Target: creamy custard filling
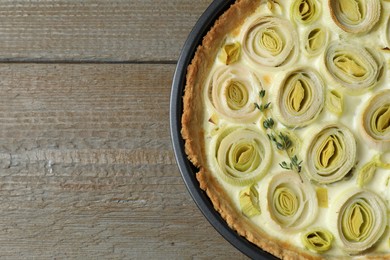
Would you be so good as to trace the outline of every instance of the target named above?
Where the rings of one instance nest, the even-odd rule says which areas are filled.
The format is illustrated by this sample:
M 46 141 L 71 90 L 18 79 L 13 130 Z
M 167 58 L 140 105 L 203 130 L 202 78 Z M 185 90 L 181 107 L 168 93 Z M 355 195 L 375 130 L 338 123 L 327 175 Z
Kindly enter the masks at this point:
M 390 79 L 389 74 L 390 52 L 383 49 L 389 48 L 389 30 L 390 2 L 382 1 L 354 0 L 337 1 L 298 0 L 294 1 L 264 1 L 253 15 L 246 20 L 239 30 L 226 36 L 225 43 L 215 61 L 204 86 L 205 92 L 203 96 L 206 105 L 204 125 L 207 166 L 230 196 L 235 208 L 262 230 L 278 239 L 302 249 L 306 249 L 325 257 L 358 257 L 369 249 L 368 254 L 390 254 L 389 232 L 387 212 L 390 208 L 390 172 L 386 164 L 374 159 L 390 153 Z

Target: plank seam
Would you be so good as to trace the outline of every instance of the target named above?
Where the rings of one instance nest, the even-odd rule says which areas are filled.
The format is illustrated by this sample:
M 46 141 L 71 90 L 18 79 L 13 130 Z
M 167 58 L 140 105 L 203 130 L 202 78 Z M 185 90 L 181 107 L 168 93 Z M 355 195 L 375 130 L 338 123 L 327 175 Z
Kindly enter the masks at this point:
M 174 60 L 166 60 L 158 61 L 150 60 L 140 61 L 136 60 L 120 61 L 116 61 L 96 60 L 0 60 L 0 64 L 127 64 L 131 65 L 132 64 L 137 65 L 135 64 L 144 65 L 176 65 L 178 61 Z

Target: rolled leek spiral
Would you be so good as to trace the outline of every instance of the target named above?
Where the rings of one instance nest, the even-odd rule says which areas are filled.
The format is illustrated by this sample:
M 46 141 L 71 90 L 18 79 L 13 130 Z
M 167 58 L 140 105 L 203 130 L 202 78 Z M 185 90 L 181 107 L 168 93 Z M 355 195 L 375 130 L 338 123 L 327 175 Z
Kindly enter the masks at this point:
M 276 227 L 291 231 L 297 231 L 311 224 L 317 215 L 318 209 L 318 204 L 316 194 L 314 190 L 309 183 L 303 182 L 297 173 L 290 171 L 284 171 L 273 176 L 268 185 L 267 196 L 267 205 L 268 213 L 264 212 L 274 221 Z
M 329 6 L 332 18 L 335 23 L 343 30 L 349 33 L 364 33 L 370 31 L 379 20 L 381 15 L 381 5 L 380 0 L 329 0 Z
M 289 127 L 303 127 L 314 121 L 322 110 L 324 105 L 325 98 L 323 81 L 319 75 L 315 70 L 308 68 L 301 69 L 298 69 L 288 73 L 277 87 L 272 90 L 272 104 L 275 104 L 274 109 L 274 114 L 280 122 Z
M 348 174 L 355 164 L 356 158 L 356 142 L 354 136 L 348 128 L 339 124 L 331 123 L 322 127 L 319 131 L 308 133 L 308 136 L 314 136 L 306 143 L 306 147 L 302 150 L 307 152 L 305 158 L 306 166 L 305 173 L 309 179 L 320 184 L 326 184 L 333 183 L 342 179 Z
M 308 231 L 305 232 L 302 236 L 302 241 L 305 247 L 312 251 L 320 253 L 326 252 L 332 248 L 332 243 L 334 239 L 333 235 L 327 230 L 322 228 L 318 228 L 316 229 L 312 229 Z
M 291 8 L 291 19 L 303 24 L 308 24 L 313 22 L 319 18 L 320 12 L 320 8 L 316 0 L 296 0 L 292 3 Z
M 213 159 L 218 169 L 216 171 L 218 172 L 222 179 L 234 185 L 248 185 L 261 179 L 267 171 L 270 165 L 272 158 L 272 149 L 269 139 L 261 132 L 254 127 L 239 127 L 235 128 L 230 128 L 222 129 L 214 138 L 212 146 L 212 154 L 215 155 Z
M 242 41 L 243 43 L 243 53 L 246 57 L 257 65 L 270 68 L 281 67 L 287 65 L 296 60 L 299 52 L 298 36 L 293 26 L 288 20 L 272 16 L 265 16 L 255 19 L 246 29 L 245 27 Z
M 229 66 L 224 66 L 217 68 L 209 79 L 206 85 L 208 89 L 204 92 L 207 96 L 206 101 L 210 102 L 212 107 L 214 107 L 216 111 L 226 119 L 242 123 L 251 123 L 260 115 L 259 111 L 255 108 L 254 103 L 258 103 L 258 93 L 261 88 L 262 84 L 257 76 L 251 71 L 241 65 L 231 65 Z
M 383 151 L 390 151 L 390 90 L 384 90 L 379 92 L 370 98 L 365 106 L 361 115 L 359 124 L 360 130 L 361 135 L 367 144 L 371 147 L 378 150 Z
M 375 86 L 381 77 L 383 68 L 383 61 L 379 54 L 360 46 L 347 43 L 332 42 L 329 46 L 325 54 L 325 67 L 334 80 L 340 84 L 351 94 L 358 94 Z
M 332 205 L 330 212 L 330 223 L 332 223 L 332 229 L 335 234 L 337 234 L 342 244 L 343 249 L 348 253 L 355 254 L 366 250 L 372 247 L 377 242 L 384 232 L 388 223 L 387 208 L 385 204 L 379 196 L 370 191 L 357 188 L 353 188 L 339 195 Z

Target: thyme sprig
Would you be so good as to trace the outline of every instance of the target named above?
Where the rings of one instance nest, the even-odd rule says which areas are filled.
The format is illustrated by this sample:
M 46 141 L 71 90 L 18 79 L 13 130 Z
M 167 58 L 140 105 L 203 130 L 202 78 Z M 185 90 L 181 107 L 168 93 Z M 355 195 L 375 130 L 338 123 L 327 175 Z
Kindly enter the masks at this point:
M 298 173 L 302 172 L 301 171 L 302 167 L 301 168 L 302 161 L 299 161 L 298 157 L 296 155 L 292 156 L 286 151 L 294 144 L 293 143 L 291 139 L 290 139 L 288 135 L 287 135 L 282 132 L 277 132 L 275 129 L 275 123 L 273 119 L 272 118 L 268 118 L 263 121 L 263 127 L 271 133 L 267 134 L 268 138 L 274 143 L 277 149 L 281 151 L 285 151 L 290 160 L 290 162 L 288 163 L 284 161 L 283 162 L 279 164 L 283 169 L 292 170 L 296 171 Z
M 291 162 L 289 163 L 288 163 L 284 161 L 283 162 L 279 164 L 283 169 L 289 170 L 293 170 L 299 173 L 301 172 L 302 165 L 301 167 L 302 161 L 299 161 L 298 157 L 295 155 L 291 158 Z
M 274 131 L 272 131 L 271 134 L 267 134 L 269 139 L 274 142 L 278 150 L 285 150 L 289 149 L 292 145 L 292 142 L 289 137 L 281 132 L 278 133 L 278 134 Z M 264 121 L 263 125 L 265 129 L 270 129 L 269 126 L 269 124 Z
M 266 92 L 266 91 L 262 89 L 259 93 L 259 96 L 262 102 L 260 103 L 262 104 L 254 103 L 254 104 L 256 108 L 262 112 L 264 112 L 268 109 L 270 108 L 271 102 L 269 102 L 265 104 L 264 104 L 263 100 L 265 96 Z
M 270 141 L 274 143 L 276 148 L 281 151 L 285 151 L 290 161 L 290 162 L 284 161 L 278 164 L 284 169 L 288 170 L 292 170 L 298 173 L 300 173 L 302 169 L 302 161 L 298 159 L 297 155 L 291 155 L 287 151 L 291 146 L 292 148 L 293 143 L 289 136 L 280 131 L 278 132 L 275 128 L 275 120 L 271 117 L 267 117 L 263 122 L 263 127 L 268 131 L 267 135 Z M 263 102 L 266 94 L 266 90 L 262 90 L 258 93 L 261 100 L 261 104 L 255 103 L 255 107 L 261 111 L 265 115 L 267 115 L 267 110 L 271 107 L 271 102 Z

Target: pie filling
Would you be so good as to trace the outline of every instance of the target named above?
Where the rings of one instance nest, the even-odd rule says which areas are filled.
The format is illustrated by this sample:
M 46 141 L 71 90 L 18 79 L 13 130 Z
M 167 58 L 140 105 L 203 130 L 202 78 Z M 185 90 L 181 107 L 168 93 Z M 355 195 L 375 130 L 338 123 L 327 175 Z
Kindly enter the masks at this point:
M 203 123 L 200 127 L 204 130 L 205 166 L 228 195 L 234 209 L 261 231 L 302 251 L 308 251 L 323 257 L 374 255 L 384 256 L 390 254 L 390 231 L 388 227 L 390 204 L 390 80 L 389 72 L 390 49 L 390 2 L 375 0 L 305 0 L 285 1 L 267 0 L 260 3 L 255 12 L 248 17 L 239 28 L 227 34 L 202 85 Z

